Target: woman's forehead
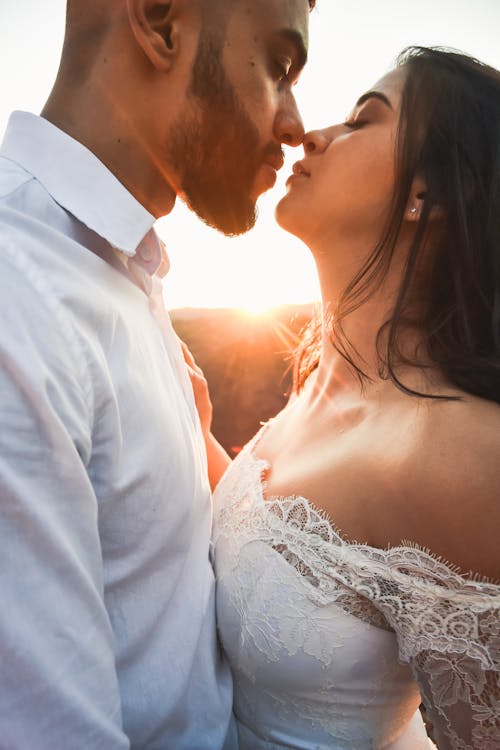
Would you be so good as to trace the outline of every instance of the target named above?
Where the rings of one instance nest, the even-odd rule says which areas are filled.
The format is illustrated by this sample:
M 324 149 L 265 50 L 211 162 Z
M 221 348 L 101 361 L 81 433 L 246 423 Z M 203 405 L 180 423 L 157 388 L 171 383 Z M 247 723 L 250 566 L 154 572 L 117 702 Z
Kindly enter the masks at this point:
M 389 100 L 394 109 L 398 108 L 403 90 L 406 75 L 406 71 L 401 67 L 391 70 L 373 84 L 370 90 L 379 92 L 385 95 Z

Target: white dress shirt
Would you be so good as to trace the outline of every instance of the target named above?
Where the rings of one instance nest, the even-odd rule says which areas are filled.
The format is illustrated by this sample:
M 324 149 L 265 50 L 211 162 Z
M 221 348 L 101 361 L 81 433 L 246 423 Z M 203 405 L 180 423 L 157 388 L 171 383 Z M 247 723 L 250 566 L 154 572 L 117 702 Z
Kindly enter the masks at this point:
M 235 747 L 231 717 L 232 683 L 216 642 L 213 571 L 209 559 L 211 503 L 199 424 L 180 349 L 159 298 L 161 287 L 156 277 L 142 290 L 113 265 L 113 256 L 152 272 L 159 261 L 158 241 L 152 229 L 154 219 L 91 152 L 44 119 L 20 112 L 12 114 L 0 154 L 0 749 L 5 750 L 210 750 Z

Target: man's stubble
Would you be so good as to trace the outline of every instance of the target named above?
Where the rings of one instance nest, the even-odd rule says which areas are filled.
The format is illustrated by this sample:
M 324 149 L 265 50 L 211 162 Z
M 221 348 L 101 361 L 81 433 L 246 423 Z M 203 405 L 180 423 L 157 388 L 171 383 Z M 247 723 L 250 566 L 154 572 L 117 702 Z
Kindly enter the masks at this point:
M 168 159 L 181 176 L 181 189 L 190 208 L 207 224 L 228 235 L 242 234 L 252 228 L 256 220 L 255 200 L 251 196 L 256 174 L 263 158 L 258 130 L 246 112 L 236 92 L 227 77 L 221 58 L 224 39 L 213 34 L 204 36 L 200 40 L 192 73 L 187 102 L 177 121 L 169 132 Z

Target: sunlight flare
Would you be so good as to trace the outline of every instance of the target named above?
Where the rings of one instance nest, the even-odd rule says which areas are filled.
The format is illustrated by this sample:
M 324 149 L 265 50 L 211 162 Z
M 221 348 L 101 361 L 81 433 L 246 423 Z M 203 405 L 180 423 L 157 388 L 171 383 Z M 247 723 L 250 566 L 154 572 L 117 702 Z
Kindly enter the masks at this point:
M 261 318 L 270 316 L 276 303 L 268 300 L 250 299 L 238 305 L 238 310 L 245 316 L 254 318 L 257 317 Z

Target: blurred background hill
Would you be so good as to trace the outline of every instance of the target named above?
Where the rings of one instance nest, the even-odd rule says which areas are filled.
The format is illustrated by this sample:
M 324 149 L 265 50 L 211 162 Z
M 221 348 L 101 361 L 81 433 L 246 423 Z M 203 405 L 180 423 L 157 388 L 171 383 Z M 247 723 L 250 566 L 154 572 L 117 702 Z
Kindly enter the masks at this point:
M 172 322 L 177 333 L 189 346 L 208 381 L 214 410 L 213 433 L 229 453 L 234 456 L 259 428 L 260 424 L 275 415 L 286 403 L 290 391 L 292 376 L 291 355 L 297 343 L 299 332 L 311 319 L 313 305 L 287 305 L 278 307 L 264 313 L 248 313 L 236 308 L 216 309 L 185 308 L 171 311 Z

